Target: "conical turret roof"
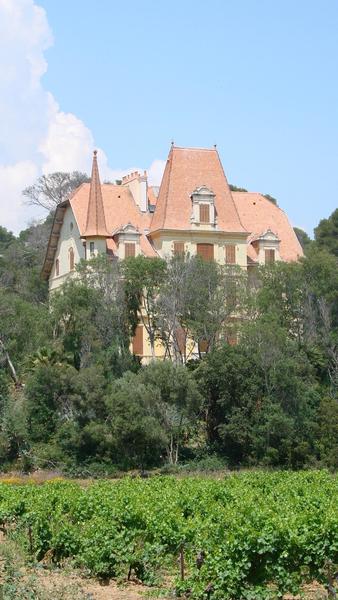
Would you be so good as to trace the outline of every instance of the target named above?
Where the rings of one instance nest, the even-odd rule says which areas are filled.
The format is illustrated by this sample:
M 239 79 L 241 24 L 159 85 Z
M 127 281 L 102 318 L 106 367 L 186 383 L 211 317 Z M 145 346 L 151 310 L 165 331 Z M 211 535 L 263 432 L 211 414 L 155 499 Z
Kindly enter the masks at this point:
M 82 237 L 111 237 L 107 229 L 104 209 L 100 179 L 97 161 L 97 152 L 95 149 L 93 156 L 92 170 L 88 204 L 85 230 Z

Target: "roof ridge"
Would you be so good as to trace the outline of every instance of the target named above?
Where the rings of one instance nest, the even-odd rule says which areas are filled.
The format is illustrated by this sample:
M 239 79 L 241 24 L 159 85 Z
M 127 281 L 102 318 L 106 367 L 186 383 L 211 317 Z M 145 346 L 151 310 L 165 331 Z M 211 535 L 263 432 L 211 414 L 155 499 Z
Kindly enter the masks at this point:
M 169 161 L 168 172 L 168 183 L 164 201 L 164 207 L 162 219 L 162 223 L 161 227 L 164 227 L 165 220 L 166 218 L 168 199 L 169 193 L 169 189 L 171 182 L 171 176 L 170 178 L 172 168 L 173 158 L 173 151 L 174 147 L 172 144 L 171 146 L 167 160 L 167 164 Z M 159 191 L 158 198 L 159 199 L 160 198 L 162 185 L 164 184 L 164 175 L 163 175 Z M 155 208 L 154 215 L 155 216 L 158 203 L 157 203 Z
M 178 150 L 187 150 L 204 151 L 217 152 L 217 148 L 215 146 L 211 148 L 205 147 L 188 147 L 182 146 L 184 147 L 178 146 L 172 146 L 173 149 Z

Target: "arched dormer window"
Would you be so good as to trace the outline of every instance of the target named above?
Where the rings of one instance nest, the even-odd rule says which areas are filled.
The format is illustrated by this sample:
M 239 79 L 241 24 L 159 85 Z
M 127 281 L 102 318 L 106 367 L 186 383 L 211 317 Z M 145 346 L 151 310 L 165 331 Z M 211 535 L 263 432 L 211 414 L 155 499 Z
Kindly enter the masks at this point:
M 59 276 L 59 259 L 56 259 L 55 264 L 55 276 Z
M 72 247 L 69 250 L 69 270 L 72 271 L 74 270 L 74 251 Z

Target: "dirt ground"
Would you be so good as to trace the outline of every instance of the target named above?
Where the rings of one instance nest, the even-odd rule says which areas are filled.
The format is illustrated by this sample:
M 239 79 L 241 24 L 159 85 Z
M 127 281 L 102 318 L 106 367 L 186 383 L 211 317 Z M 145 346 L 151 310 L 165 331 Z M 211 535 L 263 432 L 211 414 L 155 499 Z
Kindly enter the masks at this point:
M 72 598 L 69 594 L 70 590 L 76 593 L 79 599 L 90 600 L 144 600 L 148 596 L 151 589 L 136 583 L 130 583 L 123 585 L 117 585 L 117 583 L 111 581 L 105 585 L 102 585 L 96 581 L 84 579 L 75 574 L 70 575 L 66 575 L 56 572 L 47 571 L 39 574 L 39 581 L 42 587 L 46 589 L 51 599 L 54 598 L 54 590 L 56 596 L 60 597 L 60 591 L 64 589 L 67 594 L 64 598 Z M 158 595 L 152 596 L 152 598 L 158 598 Z

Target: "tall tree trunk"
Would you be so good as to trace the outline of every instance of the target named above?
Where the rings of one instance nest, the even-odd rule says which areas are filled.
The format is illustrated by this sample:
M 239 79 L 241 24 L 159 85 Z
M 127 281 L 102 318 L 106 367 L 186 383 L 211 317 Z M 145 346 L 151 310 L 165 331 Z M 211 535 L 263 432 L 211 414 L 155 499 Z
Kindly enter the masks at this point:
M 14 366 L 3 342 L 0 337 L 0 348 L 2 351 L 5 357 L 12 377 L 14 381 L 17 386 L 21 384 L 20 383 Z

